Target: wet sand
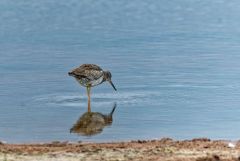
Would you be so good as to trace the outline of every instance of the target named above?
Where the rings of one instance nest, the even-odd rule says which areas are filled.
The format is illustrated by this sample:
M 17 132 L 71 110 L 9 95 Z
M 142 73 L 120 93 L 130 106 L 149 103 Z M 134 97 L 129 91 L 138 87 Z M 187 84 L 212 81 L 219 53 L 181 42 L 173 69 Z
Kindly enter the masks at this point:
M 142 140 L 127 142 L 105 143 L 79 143 L 57 142 L 38 144 L 5 144 L 1 143 L 0 148 L 0 160 L 7 161 L 124 161 L 128 160 L 137 161 L 141 160 L 148 161 L 218 161 L 228 161 L 232 160 L 236 161 L 239 160 L 240 152 L 240 141 L 234 142 L 231 146 L 230 141 L 222 140 L 212 140 L 204 138 L 190 140 L 176 141 L 169 138 L 164 138 L 160 140 L 149 140 L 151 141 Z

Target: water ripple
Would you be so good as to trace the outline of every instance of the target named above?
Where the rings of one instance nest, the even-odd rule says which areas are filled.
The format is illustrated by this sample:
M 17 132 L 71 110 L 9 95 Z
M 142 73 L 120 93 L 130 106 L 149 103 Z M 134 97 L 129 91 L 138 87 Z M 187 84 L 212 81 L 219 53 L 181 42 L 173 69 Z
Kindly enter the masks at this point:
M 141 104 L 141 103 L 150 101 L 159 96 L 159 92 L 153 92 L 140 91 L 136 92 L 120 92 L 116 94 L 112 93 L 94 93 L 92 96 L 92 103 L 100 105 L 109 103 L 116 102 L 116 101 L 121 104 Z M 71 93 L 62 93 L 60 94 L 43 95 L 38 97 L 33 98 L 34 103 L 35 102 L 39 102 L 42 104 L 54 104 L 60 106 L 74 106 L 85 105 L 87 100 L 87 96 L 83 94 L 81 95 L 78 93 L 75 94 Z

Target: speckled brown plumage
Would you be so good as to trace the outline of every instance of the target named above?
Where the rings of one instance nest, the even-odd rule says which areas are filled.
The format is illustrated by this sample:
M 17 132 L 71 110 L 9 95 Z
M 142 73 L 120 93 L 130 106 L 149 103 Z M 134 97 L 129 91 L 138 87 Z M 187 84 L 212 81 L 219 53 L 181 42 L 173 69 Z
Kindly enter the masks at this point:
M 79 67 L 74 69 L 70 72 L 69 71 L 69 75 L 73 75 L 74 77 L 79 79 L 83 78 L 87 78 L 89 81 L 93 81 L 100 78 L 104 73 L 102 69 L 98 66 L 94 64 L 84 64 L 80 66 Z
M 88 110 L 90 113 L 90 91 L 91 87 L 96 86 L 106 81 L 108 81 L 114 89 L 115 91 L 116 89 L 114 85 L 111 80 L 112 75 L 111 74 L 109 71 L 103 71 L 102 68 L 97 65 L 93 64 L 83 64 L 77 68 L 74 69 L 68 73 L 70 75 L 68 76 L 73 76 L 82 86 L 87 87 L 88 101 Z

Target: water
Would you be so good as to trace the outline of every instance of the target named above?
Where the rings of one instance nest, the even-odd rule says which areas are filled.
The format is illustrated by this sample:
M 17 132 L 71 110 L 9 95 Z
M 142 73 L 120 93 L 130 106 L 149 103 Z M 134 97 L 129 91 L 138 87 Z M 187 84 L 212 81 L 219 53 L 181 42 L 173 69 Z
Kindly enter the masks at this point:
M 1 75 L 0 84 L 0 139 L 12 143 L 46 142 L 55 140 L 84 141 L 113 141 L 137 139 L 152 139 L 166 137 L 171 137 L 177 139 L 190 139 L 196 137 L 208 137 L 212 139 L 239 139 L 240 131 L 240 69 L 240 27 L 239 14 L 240 2 L 236 0 L 231 1 L 223 0 L 214 1 L 210 0 L 192 1 L 188 0 L 176 1 L 136 1 L 107 1 L 71 0 L 67 2 L 62 0 L 40 1 L 14 1 L 0 0 L 0 7 L 0 71 Z M 105 83 L 100 86 L 94 87 L 92 93 L 92 111 L 106 114 L 112 111 L 112 107 L 116 102 L 117 106 L 113 116 L 113 121 L 111 125 L 105 127 L 99 135 L 85 136 L 74 133 L 70 133 L 70 129 L 87 110 L 87 104 L 86 89 L 80 87 L 74 79 L 68 76 L 67 72 L 83 63 L 95 63 L 112 72 L 114 82 L 118 90 L 116 93 L 109 84 Z

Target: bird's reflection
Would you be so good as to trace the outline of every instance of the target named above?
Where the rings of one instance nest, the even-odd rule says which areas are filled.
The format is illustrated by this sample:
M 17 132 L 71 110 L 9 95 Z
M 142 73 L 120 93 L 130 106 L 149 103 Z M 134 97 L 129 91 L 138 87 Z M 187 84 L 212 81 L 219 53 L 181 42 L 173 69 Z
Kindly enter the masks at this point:
M 102 132 L 104 127 L 112 124 L 113 119 L 112 118 L 114 112 L 117 105 L 116 103 L 115 103 L 110 113 L 108 114 L 103 114 L 99 112 L 87 112 L 80 116 L 80 117 L 70 130 L 70 133 L 76 133 L 80 135 L 89 136 L 98 134 Z

